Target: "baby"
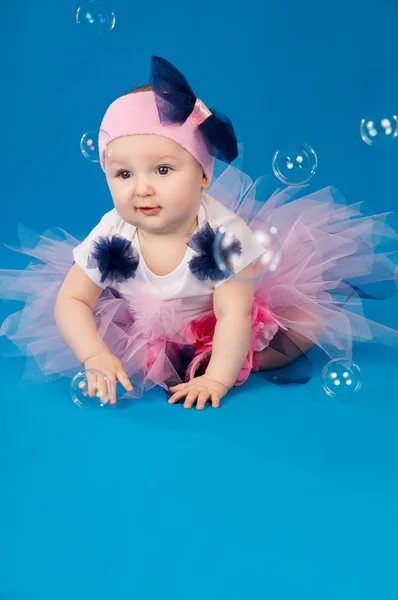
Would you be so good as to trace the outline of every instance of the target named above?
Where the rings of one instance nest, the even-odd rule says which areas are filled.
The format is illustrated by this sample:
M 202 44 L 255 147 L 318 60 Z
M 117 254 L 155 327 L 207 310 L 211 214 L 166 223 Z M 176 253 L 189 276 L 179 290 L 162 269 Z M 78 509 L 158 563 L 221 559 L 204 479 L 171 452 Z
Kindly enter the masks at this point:
M 236 135 L 229 119 L 197 98 L 182 74 L 166 60 L 152 56 L 150 85 L 138 88 L 114 101 L 104 115 L 99 138 L 100 159 L 114 204 L 81 244 L 70 235 L 60 242 L 58 232 L 46 232 L 33 250 L 30 242 L 23 251 L 41 261 L 21 271 L 0 270 L 4 298 L 27 298 L 24 309 L 6 318 L 0 330 L 28 356 L 32 356 L 45 376 L 74 376 L 81 365 L 106 375 L 111 384 L 110 402 L 115 404 L 117 381 L 127 390 L 123 397 L 135 398 L 157 385 L 166 389 L 171 404 L 183 399 L 185 408 L 203 409 L 208 401 L 215 408 L 232 387 L 244 384 L 251 372 L 264 371 L 264 378 L 276 384 L 305 383 L 312 377 L 307 352 L 315 343 L 331 357 L 350 358 L 353 340 L 378 340 L 398 347 L 398 332 L 367 319 L 361 311 L 361 298 L 379 298 L 376 283 L 390 280 L 395 291 L 394 272 L 386 254 L 374 252 L 392 232 L 385 223 L 385 214 L 363 217 L 355 206 L 346 206 L 336 190 L 329 188 L 295 200 L 293 189 L 279 191 L 263 202 L 256 196 L 259 186 L 231 164 L 238 155 Z M 255 233 L 270 221 L 278 232 L 281 259 L 277 268 L 261 277 L 253 275 L 266 250 Z M 105 381 L 88 370 L 89 393 L 105 394 Z M 229 245 L 219 247 L 220 263 L 214 251 L 222 227 L 228 233 Z M 212 182 L 215 157 L 228 165 L 220 176 Z M 371 282 L 372 292 L 364 289 Z
M 124 226 L 126 240 L 136 238 L 141 260 L 159 288 L 162 281 L 186 263 L 187 245 L 199 224 L 198 214 L 203 200 L 203 192 L 209 188 L 212 168 L 212 159 L 198 126 L 210 113 L 200 101 L 196 100 L 194 111 L 187 124 L 179 127 L 160 124 L 155 95 L 150 85 L 136 89 L 116 101 L 108 110 L 101 128 L 113 138 L 103 149 L 103 166 L 115 209 L 111 213 L 105 232 L 109 238 L 111 222 L 119 225 L 111 232 L 121 232 L 120 225 Z M 247 376 L 253 366 L 251 359 L 247 365 L 252 335 L 252 313 L 254 293 L 252 261 L 260 257 L 265 251 L 243 222 L 234 215 L 229 215 L 215 201 L 209 210 L 220 224 L 232 216 L 246 241 L 244 267 L 239 270 L 240 279 L 222 278 L 214 288 L 206 286 L 196 292 L 212 298 L 211 308 L 216 320 L 210 358 L 204 373 L 178 385 L 168 387 L 173 393 L 168 402 L 173 403 L 186 396 L 184 407 L 203 409 L 209 400 L 214 408 L 219 406 L 221 399 L 237 381 L 244 365 Z M 98 280 L 98 271 L 87 269 L 87 252 L 78 248 L 74 251 L 75 263 L 66 277 L 58 294 L 55 311 L 57 325 L 66 342 L 86 369 L 97 369 L 109 378 L 113 389 L 111 404 L 116 401 L 115 388 L 118 380 L 129 393 L 133 388 L 121 357 L 112 353 L 98 332 L 93 312 L 104 289 Z M 268 347 L 257 355 L 257 370 L 281 366 L 293 359 Z M 154 57 L 151 69 L 173 68 L 164 60 Z M 293 333 L 292 337 L 305 351 L 313 344 Z M 232 158 L 236 157 L 236 138 L 230 133 L 229 145 Z M 277 321 L 270 313 L 265 320 L 277 329 Z M 134 281 L 134 295 L 143 293 L 144 281 L 141 290 Z M 171 286 L 163 296 L 169 298 L 175 294 Z M 90 394 L 94 393 L 95 380 L 91 377 Z M 130 297 L 133 293 L 131 284 L 125 291 Z M 184 272 L 180 270 L 178 278 L 184 280 Z M 155 135 L 140 132 L 156 130 Z M 196 293 L 191 287 L 191 297 Z

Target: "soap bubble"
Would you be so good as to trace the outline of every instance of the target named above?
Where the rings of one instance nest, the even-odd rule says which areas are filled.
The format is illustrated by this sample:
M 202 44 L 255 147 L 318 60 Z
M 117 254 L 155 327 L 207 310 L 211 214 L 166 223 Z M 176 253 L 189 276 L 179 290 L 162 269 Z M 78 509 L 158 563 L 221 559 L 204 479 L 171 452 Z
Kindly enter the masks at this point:
M 212 248 L 213 257 L 217 266 L 227 278 L 235 275 L 235 279 L 242 282 L 257 281 L 261 279 L 265 274 L 270 273 L 276 270 L 280 263 L 282 255 L 281 246 L 278 235 L 278 231 L 276 227 L 270 223 L 258 224 L 251 228 L 257 241 L 263 246 L 264 252 L 260 257 L 253 262 L 253 276 L 250 278 L 243 277 L 239 273 L 241 258 L 239 251 L 240 247 L 234 234 L 228 232 L 227 227 L 223 226 L 219 227 L 216 233 Z
M 308 144 L 305 143 L 301 144 L 292 144 L 283 148 L 278 150 L 275 154 L 272 161 L 272 168 L 275 175 L 282 183 L 293 186 L 297 185 L 301 185 L 309 181 L 316 171 L 318 163 L 318 159 L 314 150 Z
M 324 391 L 330 396 L 336 398 L 345 398 L 350 396 L 359 391 L 361 387 L 361 373 L 359 367 L 354 363 L 346 359 L 334 359 L 327 363 L 323 369 L 321 375 L 321 380 Z
M 72 380 L 70 387 L 70 391 L 72 399 L 79 407 L 90 408 L 103 407 L 110 399 L 112 389 L 112 385 L 107 376 L 97 369 L 87 369 L 76 374 Z
M 100 129 L 95 131 L 89 131 L 83 135 L 80 141 L 80 148 L 83 156 L 92 162 L 100 162 L 99 143 L 104 144 L 105 146 L 105 153 L 107 154 L 111 152 L 107 150 L 107 144 L 109 144 L 112 140 L 111 136 L 104 130 Z
M 360 133 L 363 141 L 369 145 L 381 146 L 391 143 L 398 135 L 398 117 L 394 114 L 385 114 L 381 116 L 374 116 L 371 118 L 365 118 L 361 120 L 360 129 Z
M 89 1 L 84 1 L 78 9 L 76 15 L 76 22 L 80 29 L 95 35 L 101 35 L 110 31 L 114 28 L 116 20 L 114 11 L 107 6 L 105 2 L 97 0 L 87 0 Z

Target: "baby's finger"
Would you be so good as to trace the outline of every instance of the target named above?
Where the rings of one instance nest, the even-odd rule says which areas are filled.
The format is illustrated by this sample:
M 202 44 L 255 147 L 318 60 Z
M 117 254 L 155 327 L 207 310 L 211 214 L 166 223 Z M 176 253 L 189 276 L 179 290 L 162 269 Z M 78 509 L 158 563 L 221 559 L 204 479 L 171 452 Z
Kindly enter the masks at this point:
M 218 408 L 220 405 L 220 401 L 221 399 L 219 395 L 214 393 L 212 395 L 212 407 L 214 408 Z
M 198 397 L 196 409 L 203 410 L 205 407 L 205 405 L 209 398 L 209 392 L 207 391 L 204 391 L 200 392 Z
M 97 382 L 97 387 L 98 391 L 97 393 L 102 402 L 106 402 L 107 390 L 107 384 L 105 379 L 103 375 L 102 375 L 98 377 Z
M 95 373 L 91 372 L 86 372 L 86 377 L 88 385 L 88 391 L 89 397 L 94 397 L 97 387 L 97 377 Z
M 111 373 L 106 373 L 107 376 L 109 388 L 109 393 L 110 399 L 109 397 L 110 404 L 115 404 L 116 402 L 116 379 L 115 375 Z
M 124 387 L 127 391 L 132 391 L 133 387 L 127 375 L 124 371 L 118 371 L 117 373 L 117 377 L 119 381 Z
M 179 400 L 180 398 L 185 396 L 185 392 L 184 391 L 180 391 L 175 393 L 168 399 L 168 403 L 170 404 L 173 404 Z
M 198 390 L 194 389 L 189 392 L 184 403 L 184 408 L 189 409 L 192 407 L 198 395 Z
M 177 393 L 170 396 L 170 398 L 166 401 L 170 404 L 174 404 L 184 395 L 180 393 Z

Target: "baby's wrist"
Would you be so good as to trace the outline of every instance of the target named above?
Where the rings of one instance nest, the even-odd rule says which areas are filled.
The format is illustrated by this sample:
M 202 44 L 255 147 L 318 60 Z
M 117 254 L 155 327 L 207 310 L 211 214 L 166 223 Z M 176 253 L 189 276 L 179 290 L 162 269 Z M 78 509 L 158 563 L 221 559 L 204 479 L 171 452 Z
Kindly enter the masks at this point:
M 92 354 L 91 354 L 86 358 L 82 361 L 82 365 L 85 365 L 87 361 L 96 356 L 96 354 L 97 354 L 99 353 L 94 353 Z
M 212 380 L 222 385 L 229 391 L 233 386 L 233 384 L 229 386 L 227 382 L 222 380 L 222 378 L 217 376 L 218 375 L 213 375 L 210 371 L 206 371 L 204 375 L 204 377 L 207 377 Z
M 100 349 L 95 350 L 97 351 L 93 351 L 82 361 L 81 361 L 83 365 L 85 365 L 87 361 L 94 357 L 107 352 L 110 352 L 108 348 L 102 348 Z

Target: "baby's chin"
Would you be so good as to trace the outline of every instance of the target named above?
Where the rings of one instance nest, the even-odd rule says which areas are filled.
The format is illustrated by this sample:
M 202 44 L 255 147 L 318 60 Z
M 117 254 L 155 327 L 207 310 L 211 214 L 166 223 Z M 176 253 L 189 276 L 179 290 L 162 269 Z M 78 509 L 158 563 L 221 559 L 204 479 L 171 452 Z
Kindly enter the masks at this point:
M 157 232 L 161 233 L 167 231 L 167 223 L 164 222 L 164 219 L 160 218 L 159 217 L 162 211 L 160 210 L 157 215 L 146 215 L 142 214 L 138 215 L 124 215 L 119 215 L 124 221 L 131 225 L 144 231 L 151 232 Z

